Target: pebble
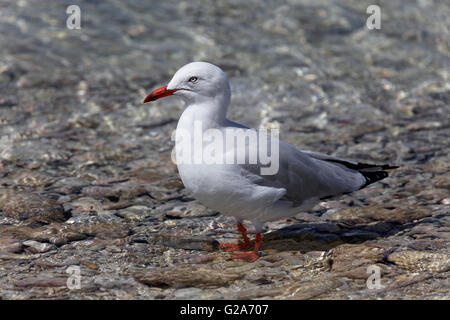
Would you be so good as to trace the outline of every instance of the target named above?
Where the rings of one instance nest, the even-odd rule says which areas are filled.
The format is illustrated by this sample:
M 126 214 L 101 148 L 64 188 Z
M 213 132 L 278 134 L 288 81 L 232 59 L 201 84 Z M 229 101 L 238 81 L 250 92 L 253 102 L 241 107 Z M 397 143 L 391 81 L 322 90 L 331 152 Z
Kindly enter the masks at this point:
M 52 244 L 46 243 L 42 243 L 32 240 L 28 240 L 23 242 L 23 246 L 24 244 L 30 252 L 35 253 L 42 253 L 47 252 L 51 250 L 55 250 L 56 248 L 56 246 Z

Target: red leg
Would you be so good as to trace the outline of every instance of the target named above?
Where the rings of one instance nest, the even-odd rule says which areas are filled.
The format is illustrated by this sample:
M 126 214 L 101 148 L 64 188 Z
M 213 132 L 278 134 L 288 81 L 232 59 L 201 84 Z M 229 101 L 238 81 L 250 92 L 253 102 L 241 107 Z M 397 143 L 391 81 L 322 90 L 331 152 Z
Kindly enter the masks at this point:
M 256 235 L 255 242 L 255 246 L 254 250 L 249 252 L 245 252 L 237 253 L 232 256 L 233 259 L 240 259 L 244 260 L 248 262 L 252 262 L 256 261 L 259 257 L 257 254 L 259 250 L 262 240 L 261 233 L 257 233 Z
M 243 242 L 239 242 L 238 244 L 220 244 L 219 247 L 223 249 L 225 251 L 230 252 L 240 250 L 245 250 L 249 248 L 250 248 L 250 241 L 246 233 L 247 229 L 246 231 L 245 227 L 240 223 L 237 224 L 237 228 L 241 233 L 243 238 Z

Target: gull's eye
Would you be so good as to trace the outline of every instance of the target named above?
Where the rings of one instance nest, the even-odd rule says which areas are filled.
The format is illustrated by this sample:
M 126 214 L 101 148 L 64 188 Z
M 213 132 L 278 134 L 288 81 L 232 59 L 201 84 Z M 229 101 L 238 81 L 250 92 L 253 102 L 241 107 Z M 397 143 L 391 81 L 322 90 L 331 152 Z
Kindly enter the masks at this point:
M 194 83 L 198 81 L 198 77 L 197 77 L 193 76 L 195 77 L 190 77 L 189 80 L 189 82 Z

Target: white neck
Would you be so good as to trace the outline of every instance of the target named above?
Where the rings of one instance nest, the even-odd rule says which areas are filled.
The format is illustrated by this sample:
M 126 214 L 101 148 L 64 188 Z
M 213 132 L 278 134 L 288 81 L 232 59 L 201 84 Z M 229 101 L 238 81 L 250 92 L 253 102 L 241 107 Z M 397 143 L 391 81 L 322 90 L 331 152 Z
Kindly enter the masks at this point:
M 180 118 L 177 127 L 189 130 L 191 129 L 195 121 L 201 121 L 203 130 L 211 128 L 218 128 L 224 126 L 226 122 L 226 117 L 231 95 L 229 87 L 228 87 L 219 94 L 213 97 L 207 97 L 209 98 L 190 102 L 188 101 Z

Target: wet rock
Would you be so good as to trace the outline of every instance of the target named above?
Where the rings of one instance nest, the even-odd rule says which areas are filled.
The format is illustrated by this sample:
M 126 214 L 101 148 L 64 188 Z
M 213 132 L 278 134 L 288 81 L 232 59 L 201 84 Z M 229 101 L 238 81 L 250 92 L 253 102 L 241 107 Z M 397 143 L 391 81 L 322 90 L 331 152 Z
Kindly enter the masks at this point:
M 415 226 L 404 234 L 412 237 L 416 239 L 427 239 L 425 238 L 439 239 L 439 238 L 448 240 L 450 235 L 450 230 L 449 230 L 444 227 L 445 228 L 440 228 L 436 227 L 436 224 L 427 223 L 423 223 Z
M 144 234 L 135 234 L 131 236 L 130 237 L 130 242 L 139 243 L 148 243 L 148 235 Z
M 396 264 L 402 267 L 413 271 L 420 272 L 444 272 L 450 270 L 450 256 L 447 254 L 434 253 L 423 251 L 407 250 L 402 251 L 397 251 L 390 254 L 387 258 L 388 261 Z
M 0 230 L 2 234 L 6 235 L 22 240 L 34 240 L 38 242 L 49 242 L 56 245 L 60 245 L 65 244 L 72 241 L 84 240 L 87 236 L 72 229 L 68 226 L 64 224 L 56 223 L 52 223 L 52 224 L 34 228 L 26 226 L 0 226 Z
M 427 207 L 408 207 L 388 208 L 372 206 L 368 207 L 357 207 L 340 210 L 328 218 L 333 221 L 345 222 L 349 224 L 359 224 L 370 223 L 376 221 L 387 221 L 391 222 L 404 223 L 412 221 L 431 215 L 432 210 Z
M 117 213 L 117 215 L 127 220 L 128 221 L 141 221 L 145 219 L 151 215 L 153 211 L 149 208 L 145 206 L 130 206 L 125 209 L 121 210 Z
M 39 228 L 34 230 L 30 233 L 30 237 L 36 241 L 45 242 L 49 242 L 55 245 L 60 246 L 69 242 L 82 240 L 86 238 L 87 235 L 72 229 L 64 224 L 51 224 L 50 226 L 46 227 Z
M 67 279 L 50 277 L 32 277 L 21 280 L 14 281 L 14 286 L 19 287 L 24 287 L 28 288 L 33 287 L 67 287 Z
M 0 216 L 0 226 L 3 225 L 15 225 L 20 224 L 21 220 L 20 219 L 12 218 L 5 216 Z M 0 213 L 1 215 L 1 211 Z
M 362 227 L 364 231 L 374 232 L 378 234 L 387 234 L 388 232 L 392 232 L 398 229 L 399 225 L 398 223 L 393 222 L 386 222 L 382 221 L 384 222 L 375 222 L 367 224 Z
M 362 245 L 354 245 L 346 244 L 337 247 L 333 249 L 328 253 L 328 257 L 331 259 L 332 271 L 341 272 L 345 272 L 350 270 L 354 270 L 360 267 L 365 267 L 374 264 L 378 262 L 382 262 L 385 256 L 387 251 L 385 249 L 376 247 L 370 247 Z
M 379 234 L 375 232 L 366 231 L 362 230 L 351 230 L 353 231 L 344 232 L 340 235 L 340 239 L 341 239 L 345 242 L 353 243 L 357 242 L 361 242 L 365 240 L 373 239 L 378 238 Z
M 208 255 L 191 254 L 183 257 L 183 261 L 186 263 L 195 264 L 202 264 L 213 261 L 214 260 L 214 256 Z
M 181 249 L 192 250 L 212 251 L 217 250 L 219 243 L 217 240 L 211 238 L 187 236 L 185 235 L 180 236 L 168 234 L 155 234 L 150 236 L 148 242 L 164 246 Z
M 433 179 L 433 183 L 435 187 L 440 188 L 446 189 L 450 189 L 450 175 L 448 174 L 440 176 L 439 176 Z
M 446 248 L 446 244 L 445 242 L 438 239 L 429 240 L 425 239 L 418 239 L 420 240 L 416 240 L 409 243 L 408 248 L 413 250 L 424 251 L 428 250 L 429 251 L 441 251 L 441 250 Z
M 89 262 L 90 261 L 81 261 L 81 264 L 91 270 L 99 270 L 100 268 L 97 264 Z
M 121 193 L 120 189 L 115 189 L 111 187 L 110 187 L 91 186 L 93 187 L 87 187 L 83 188 L 82 193 L 85 196 L 93 198 L 99 198 L 120 199 Z
M 70 178 L 63 178 L 54 183 L 52 187 L 54 187 L 56 192 L 58 192 L 67 195 L 75 194 L 79 194 L 81 192 L 82 188 L 89 184 L 89 182 L 88 181 L 84 181 L 78 178 L 68 177 Z
M 105 181 L 106 185 L 91 186 L 83 188 L 82 194 L 86 196 L 98 199 L 105 198 L 109 199 L 113 201 L 118 201 L 121 199 L 128 199 L 138 197 L 136 196 L 147 194 L 148 190 L 146 186 L 137 182 L 136 180 L 128 180 L 128 177 L 125 181 L 121 179 L 117 180 L 113 180 Z
M 232 284 L 235 281 L 244 277 L 243 274 L 227 272 L 226 270 L 214 269 L 199 267 L 194 267 L 190 264 L 188 268 L 183 266 L 168 268 L 154 268 L 141 272 L 134 273 L 133 276 L 137 281 L 145 284 L 151 286 L 164 288 L 165 287 L 184 288 L 188 287 L 205 288 L 210 288 L 219 287 Z
M 185 205 L 181 206 L 176 206 L 170 210 L 165 213 L 166 217 L 171 218 L 181 218 L 198 217 L 213 216 L 217 214 L 217 212 L 213 211 L 198 203 L 194 202 L 190 202 Z
M 176 299 L 190 300 L 191 299 L 199 299 L 200 296 L 203 291 L 202 289 L 196 288 L 182 288 L 184 289 L 179 289 L 175 291 L 174 295 Z
M 0 259 L 3 260 L 17 261 L 34 260 L 39 258 L 42 256 L 39 254 L 23 254 L 5 253 L 1 253 L 0 251 Z
M 310 223 L 312 224 L 303 223 L 301 224 L 294 224 L 288 227 L 277 230 L 264 235 L 263 248 L 275 248 L 281 250 L 285 249 L 292 250 L 298 250 L 305 252 L 312 250 L 327 250 L 331 246 L 345 242 L 346 238 L 343 234 L 345 231 L 335 224 L 329 223 Z
M 111 222 L 101 221 L 100 219 L 94 218 L 82 223 L 74 223 L 72 229 L 74 233 L 82 234 L 86 236 L 94 237 L 98 237 L 100 239 L 107 239 L 124 238 L 130 234 L 130 229 L 126 224 L 119 222 Z
M 286 293 L 286 288 L 281 288 L 277 287 L 273 288 L 265 286 L 261 287 L 255 287 L 247 289 L 240 290 L 237 294 L 232 295 L 227 298 L 232 299 L 255 299 L 273 297 L 278 297 L 284 293 L 285 291 Z
M 55 200 L 44 197 L 37 194 L 29 193 L 18 193 L 14 194 L 9 192 L 0 197 L 0 208 L 7 216 L 22 219 L 29 219 L 29 221 L 36 221 L 48 223 L 53 221 L 57 221 L 61 222 L 66 220 L 64 213 L 63 207 Z
M 69 211 L 70 210 L 72 216 L 75 216 L 81 214 L 94 214 L 102 210 L 103 208 L 102 203 L 99 201 L 89 197 L 83 197 L 69 203 L 64 204 L 64 206 L 65 210 Z
M 305 281 L 300 282 L 300 283 L 290 287 L 288 290 L 289 294 L 288 296 L 283 296 L 284 299 L 293 299 L 297 300 L 299 299 L 303 300 L 307 299 L 320 298 L 320 296 L 324 294 L 334 290 L 342 285 L 338 280 L 332 277 L 325 275 L 313 280 Z
M 46 187 L 52 184 L 55 179 L 52 177 L 44 173 L 30 170 L 21 170 L 13 173 L 10 177 L 16 186 L 24 187 L 39 188 Z
M 23 244 L 19 241 L 13 238 L 4 237 L 0 237 L 0 253 L 19 253 L 21 252 L 23 248 Z
M 23 245 L 27 247 L 27 250 L 33 253 L 43 253 L 51 250 L 55 250 L 56 248 L 56 246 L 52 244 L 46 243 L 42 243 L 32 240 L 28 240 L 23 242 Z

